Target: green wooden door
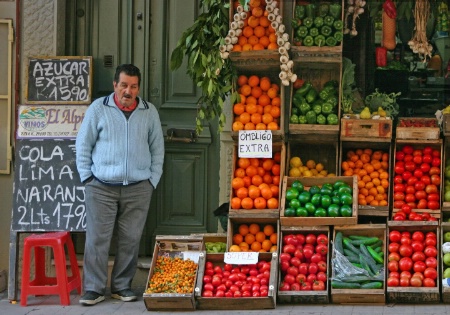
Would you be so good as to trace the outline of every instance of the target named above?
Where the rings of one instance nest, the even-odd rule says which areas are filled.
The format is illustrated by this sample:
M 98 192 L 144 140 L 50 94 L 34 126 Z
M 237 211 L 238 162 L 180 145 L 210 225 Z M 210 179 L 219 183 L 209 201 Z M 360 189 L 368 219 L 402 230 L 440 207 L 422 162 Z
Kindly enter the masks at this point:
M 164 132 L 166 136 L 165 148 L 166 152 L 163 177 L 154 194 L 141 244 L 141 255 L 149 255 L 153 252 L 154 235 L 188 235 L 193 233 L 216 232 L 217 222 L 212 212 L 217 207 L 219 196 L 219 138 L 216 121 L 204 126 L 204 131 L 200 136 L 195 135 L 196 102 L 200 95 L 199 91 L 186 74 L 184 66 L 175 72 L 170 71 L 170 55 L 183 31 L 191 25 L 199 13 L 199 1 L 159 0 L 135 0 L 131 1 L 111 0 L 73 0 L 68 2 L 68 32 L 72 35 L 68 38 L 66 46 L 69 54 L 80 55 L 92 55 L 94 60 L 94 98 L 112 92 L 112 83 L 115 67 L 121 63 L 135 63 L 142 71 L 141 96 L 151 102 L 158 108 Z

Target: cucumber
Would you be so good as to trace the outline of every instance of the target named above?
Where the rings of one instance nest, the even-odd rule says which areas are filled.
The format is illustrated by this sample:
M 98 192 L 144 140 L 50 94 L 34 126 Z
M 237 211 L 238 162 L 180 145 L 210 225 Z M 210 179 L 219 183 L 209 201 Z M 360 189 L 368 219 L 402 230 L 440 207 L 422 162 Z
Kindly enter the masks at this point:
M 332 280 L 331 283 L 332 288 L 339 289 L 359 289 L 361 286 L 361 284 L 354 282 L 344 282 L 336 280 Z
M 374 248 L 381 247 L 383 244 L 383 242 L 380 238 L 376 243 L 369 245 L 370 247 Z
M 342 254 L 344 254 L 343 248 L 343 244 L 342 242 L 343 236 L 341 232 L 337 232 L 335 236 L 334 244 L 334 248 L 339 252 Z
M 366 240 L 372 238 L 372 237 L 357 235 L 349 235 L 348 238 L 350 238 L 352 240 Z
M 352 265 L 359 268 L 363 268 L 362 267 L 359 263 L 353 263 L 352 261 Z
M 360 252 L 351 242 L 349 238 L 345 237 L 343 239 L 343 243 L 344 247 L 352 251 L 357 255 L 361 254 L 360 253 Z
M 370 247 L 367 247 L 368 250 L 370 254 L 374 259 L 376 262 L 381 264 L 384 263 L 384 258 L 380 256 L 376 251 L 375 253 L 375 250 Z
M 369 265 L 366 260 L 365 255 L 361 254 L 359 256 L 361 267 L 362 265 L 362 268 L 366 270 L 370 276 L 374 276 L 374 274 L 371 269 Z
M 360 249 L 361 253 L 365 256 L 369 264 L 372 265 L 372 264 L 375 265 L 376 263 L 376 262 L 372 256 L 370 254 L 367 248 L 364 244 L 360 244 Z
M 373 281 L 371 282 L 370 282 L 362 284 L 360 288 L 363 289 L 379 289 L 383 288 L 383 282 L 381 281 Z
M 361 244 L 368 245 L 375 244 L 379 239 L 377 237 L 373 237 L 371 238 L 364 239 L 360 239 L 354 240 L 350 239 L 350 242 L 355 246 L 359 246 Z
M 376 253 L 380 253 L 381 255 L 382 251 L 382 248 L 383 247 L 379 246 L 375 248 L 372 247 Z
M 373 280 L 373 278 L 365 276 L 349 276 L 341 278 L 340 277 L 339 281 L 346 282 L 353 282 L 357 283 L 372 282 Z
M 359 263 L 359 257 L 350 250 L 348 249 L 344 249 L 345 256 L 350 262 L 355 263 Z

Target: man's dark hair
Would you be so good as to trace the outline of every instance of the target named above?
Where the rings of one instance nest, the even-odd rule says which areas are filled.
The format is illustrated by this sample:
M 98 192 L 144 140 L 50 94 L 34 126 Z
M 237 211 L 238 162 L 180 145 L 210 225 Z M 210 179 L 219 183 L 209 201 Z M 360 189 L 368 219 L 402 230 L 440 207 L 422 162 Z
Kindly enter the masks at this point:
M 122 73 L 122 72 L 129 76 L 137 76 L 138 78 L 138 83 L 140 87 L 141 75 L 141 73 L 138 67 L 137 67 L 132 64 L 123 64 L 118 66 L 117 65 L 116 71 L 114 77 L 114 82 L 118 83 L 119 81 L 120 73 Z

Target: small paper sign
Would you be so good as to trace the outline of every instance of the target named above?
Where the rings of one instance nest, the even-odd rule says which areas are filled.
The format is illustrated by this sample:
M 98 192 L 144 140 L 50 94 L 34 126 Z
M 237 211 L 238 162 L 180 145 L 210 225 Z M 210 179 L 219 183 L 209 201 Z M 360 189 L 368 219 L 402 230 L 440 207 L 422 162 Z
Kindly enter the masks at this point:
M 186 251 L 187 252 L 183 252 L 183 259 L 185 260 L 189 259 L 195 262 L 196 263 L 198 263 L 200 254 L 200 252 Z
M 238 153 L 238 157 L 257 158 L 272 158 L 272 130 L 239 130 Z
M 234 264 L 254 264 L 258 263 L 259 253 L 257 252 L 225 252 L 224 257 L 224 261 L 225 263 Z

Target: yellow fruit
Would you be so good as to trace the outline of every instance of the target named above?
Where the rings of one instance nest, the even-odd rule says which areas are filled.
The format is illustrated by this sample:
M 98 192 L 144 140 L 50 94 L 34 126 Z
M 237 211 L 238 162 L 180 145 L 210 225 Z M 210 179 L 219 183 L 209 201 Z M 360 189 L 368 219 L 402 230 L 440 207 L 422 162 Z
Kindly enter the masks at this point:
M 324 170 L 324 165 L 321 163 L 317 163 L 315 167 L 315 169 L 319 172 L 323 170 Z
M 322 170 L 318 173 L 321 175 L 326 176 L 328 175 L 328 171 L 326 170 Z
M 302 161 L 301 161 L 300 157 L 292 157 L 290 160 L 289 165 L 290 163 L 290 167 L 295 167 L 297 168 L 303 165 Z
M 320 173 L 315 169 L 311 169 L 310 172 L 314 175 L 312 176 L 316 176 Z
M 289 171 L 289 176 L 292 177 L 298 177 L 302 175 L 301 170 L 300 172 L 299 168 L 295 167 L 293 169 L 292 167 Z
M 308 177 L 312 177 L 313 175 L 313 174 L 310 170 L 306 170 L 308 171 L 303 172 L 303 176 Z
M 232 252 L 240 252 L 241 250 L 241 248 L 237 245 L 231 245 L 229 251 Z
M 315 169 L 316 165 L 316 162 L 313 160 L 309 160 L 306 162 L 306 166 L 308 167 L 308 169 L 312 170 L 310 169 Z

